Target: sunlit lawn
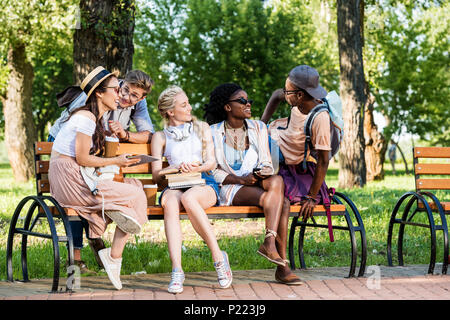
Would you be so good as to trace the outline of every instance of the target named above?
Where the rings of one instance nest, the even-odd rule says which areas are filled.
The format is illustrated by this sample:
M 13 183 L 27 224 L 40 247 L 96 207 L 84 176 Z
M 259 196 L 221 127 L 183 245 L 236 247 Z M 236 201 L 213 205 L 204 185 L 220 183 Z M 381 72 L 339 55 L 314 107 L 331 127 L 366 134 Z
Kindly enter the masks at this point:
M 400 164 L 397 175 L 392 175 L 389 165 L 385 165 L 387 175 L 385 181 L 371 182 L 361 189 L 339 190 L 351 198 L 359 210 L 363 219 L 367 236 L 368 254 L 367 265 L 387 265 L 386 250 L 387 229 L 391 212 L 398 198 L 406 192 L 414 189 L 414 179 L 412 175 L 406 175 Z M 257 255 L 256 250 L 263 239 L 264 219 L 246 219 L 245 221 L 225 220 L 214 220 L 213 227 L 218 233 L 218 241 L 221 248 L 228 252 L 232 269 L 257 269 L 274 268 L 274 265 Z M 169 272 L 171 267 L 163 229 L 163 221 L 152 221 L 147 223 L 142 234 L 131 238 L 125 249 L 123 256 L 122 275 L 145 271 L 147 273 Z M 348 231 L 334 230 L 335 242 L 330 243 L 327 229 L 308 229 L 305 238 L 305 256 L 307 267 L 349 266 L 351 256 Z M 34 194 L 35 182 L 15 183 L 9 165 L 0 165 L 0 279 L 6 279 L 6 243 L 10 220 L 15 208 L 23 197 Z M 213 270 L 210 252 L 200 237 L 194 233 L 189 221 L 181 221 L 185 235 L 183 245 L 183 267 L 186 272 Z M 28 258 L 30 278 L 52 278 L 53 259 L 51 241 L 34 238 L 29 238 Z M 406 227 L 404 254 L 406 264 L 428 264 L 430 251 L 429 229 Z M 20 236 L 16 236 L 13 260 L 15 278 L 21 278 L 20 263 Z M 90 268 L 99 271 L 89 247 L 86 245 L 81 254 Z M 332 165 L 327 176 L 327 185 L 337 187 L 338 170 Z M 438 232 L 438 242 L 437 255 L 438 262 L 442 262 L 442 232 Z M 65 246 L 61 245 L 62 274 L 66 273 L 64 265 L 67 257 Z M 105 236 L 107 244 L 111 240 L 114 226 L 110 225 Z M 47 223 L 38 225 L 36 230 L 47 230 Z M 418 215 L 414 221 L 426 221 L 426 217 Z M 317 221 L 326 225 L 326 218 L 320 217 Z M 442 192 L 436 194 L 443 199 L 449 197 Z M 345 225 L 343 218 L 338 218 L 340 224 Z M 62 224 L 58 223 L 58 230 L 62 231 Z M 299 266 L 298 257 L 295 264 Z

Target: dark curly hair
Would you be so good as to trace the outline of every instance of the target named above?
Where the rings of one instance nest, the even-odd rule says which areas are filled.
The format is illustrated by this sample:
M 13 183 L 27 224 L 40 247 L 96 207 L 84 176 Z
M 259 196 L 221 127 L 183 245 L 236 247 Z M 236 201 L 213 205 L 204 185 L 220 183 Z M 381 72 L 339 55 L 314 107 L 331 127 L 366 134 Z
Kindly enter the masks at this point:
M 233 94 L 239 90 L 243 90 L 238 84 L 232 83 L 225 83 L 216 87 L 210 94 L 209 103 L 204 105 L 204 118 L 206 122 L 210 125 L 223 121 L 227 119 L 227 113 L 224 109 L 224 107 L 228 102 L 230 98 Z

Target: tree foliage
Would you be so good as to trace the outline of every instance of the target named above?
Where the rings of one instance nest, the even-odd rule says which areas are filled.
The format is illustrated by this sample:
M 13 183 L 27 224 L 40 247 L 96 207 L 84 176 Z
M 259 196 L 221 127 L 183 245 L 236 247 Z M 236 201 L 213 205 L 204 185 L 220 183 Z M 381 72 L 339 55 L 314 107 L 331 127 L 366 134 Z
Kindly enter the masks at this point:
M 34 74 L 32 103 L 33 107 L 33 116 L 38 132 L 38 137 L 43 139 L 47 123 L 55 120 L 61 111 L 56 104 L 55 94 L 71 82 L 72 68 L 72 35 L 76 22 L 76 0 L 32 0 L 28 1 L 10 0 L 0 0 L 1 13 L 0 18 L 0 68 L 0 96 L 5 96 L 8 82 L 7 52 L 10 47 L 17 44 L 24 44 L 26 48 L 26 57 L 33 67 Z M 0 126 L 2 133 L 4 128 L 3 112 L 0 121 Z
M 136 46 L 135 65 L 157 76 L 155 90 L 150 99 L 151 105 L 155 106 L 158 94 L 169 84 L 178 84 L 186 91 L 197 115 L 202 116 L 201 106 L 208 101 L 210 91 L 223 82 L 238 82 L 254 101 L 253 113 L 257 118 L 261 115 L 267 101 L 274 89 L 284 87 L 284 82 L 290 69 L 299 64 L 312 64 L 325 75 L 324 82 L 337 89 L 337 64 L 331 67 L 329 56 L 331 51 L 316 36 L 316 30 L 313 20 L 313 16 L 308 14 L 312 8 L 297 0 L 283 1 L 274 1 L 270 4 L 257 0 L 226 0 L 220 1 L 182 0 L 153 0 L 146 6 L 141 7 L 140 17 L 141 21 L 137 23 L 135 39 Z M 275 116 L 286 116 L 290 110 L 281 108 Z M 153 107 L 153 114 L 157 112 Z
M 449 68 L 450 62 L 449 51 L 450 47 L 449 24 L 450 4 L 437 1 L 382 1 L 376 2 L 367 9 L 368 15 L 366 25 L 367 35 L 366 58 L 370 83 L 377 101 L 376 110 L 380 111 L 387 119 L 387 125 L 384 131 L 387 141 L 391 135 L 406 132 L 419 135 L 423 139 L 428 140 L 433 137 L 436 143 L 445 143 L 445 136 L 448 132 L 450 113 L 448 102 L 450 98 L 450 85 Z

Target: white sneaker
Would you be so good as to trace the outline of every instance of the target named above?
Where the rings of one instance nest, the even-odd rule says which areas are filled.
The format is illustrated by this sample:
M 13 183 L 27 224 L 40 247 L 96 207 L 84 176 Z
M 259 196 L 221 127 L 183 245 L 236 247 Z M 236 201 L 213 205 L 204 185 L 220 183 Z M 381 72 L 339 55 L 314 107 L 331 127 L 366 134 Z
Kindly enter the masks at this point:
M 171 282 L 169 283 L 168 290 L 169 293 L 174 293 L 174 294 L 183 292 L 183 285 L 185 278 L 184 272 L 182 271 L 177 271 L 180 269 L 174 269 L 171 274 Z
M 124 214 L 120 211 L 112 210 L 105 210 L 105 214 L 115 222 L 116 224 L 123 232 L 133 234 L 137 234 L 141 232 L 141 225 L 133 218 Z
M 218 276 L 218 281 L 221 288 L 227 288 L 231 285 L 232 281 L 232 272 L 230 267 L 227 253 L 224 251 L 222 251 L 224 258 L 224 260 L 213 264 L 217 272 Z
M 118 259 L 113 259 L 110 254 L 111 248 L 106 248 L 99 251 L 98 252 L 100 258 L 103 264 L 105 270 L 108 276 L 108 277 L 116 289 L 118 290 L 122 289 L 122 285 L 120 279 L 120 275 L 122 258 Z

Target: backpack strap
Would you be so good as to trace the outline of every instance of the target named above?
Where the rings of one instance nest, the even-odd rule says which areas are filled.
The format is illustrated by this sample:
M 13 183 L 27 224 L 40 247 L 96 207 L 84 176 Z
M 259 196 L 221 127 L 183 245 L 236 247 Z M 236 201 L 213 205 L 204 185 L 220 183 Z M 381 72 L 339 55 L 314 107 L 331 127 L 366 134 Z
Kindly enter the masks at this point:
M 278 125 L 277 130 L 286 130 L 288 128 L 290 121 L 291 116 L 289 114 L 287 121 L 286 127 L 279 126 Z
M 334 196 L 335 192 L 335 188 L 328 188 L 327 193 L 328 194 L 323 194 L 321 191 L 322 195 L 323 204 L 326 210 L 328 229 L 329 234 L 330 242 L 334 242 L 334 238 L 332 225 L 331 214 L 331 204 L 330 199 Z
M 308 147 L 312 149 L 313 149 L 312 141 L 311 136 L 312 135 L 311 131 L 313 122 L 318 114 L 321 112 L 325 111 L 329 112 L 329 107 L 325 104 L 320 104 L 313 108 L 308 115 L 308 117 L 305 123 L 304 131 L 306 136 L 305 141 L 305 146 L 304 157 L 303 161 L 302 166 L 303 171 L 306 171 L 307 166 L 306 163 Z

